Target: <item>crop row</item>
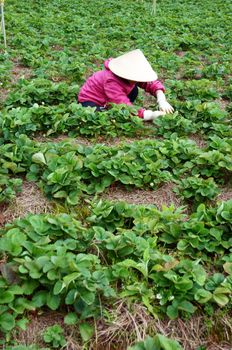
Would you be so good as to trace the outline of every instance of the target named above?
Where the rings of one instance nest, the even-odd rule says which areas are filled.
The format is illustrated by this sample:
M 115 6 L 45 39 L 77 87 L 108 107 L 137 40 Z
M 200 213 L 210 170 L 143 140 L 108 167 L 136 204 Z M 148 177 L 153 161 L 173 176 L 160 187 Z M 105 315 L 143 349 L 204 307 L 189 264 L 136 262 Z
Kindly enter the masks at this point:
M 164 314 L 173 319 L 180 315 L 192 314 L 200 307 L 206 307 L 207 312 L 213 312 L 213 305 L 229 306 L 232 294 L 232 261 L 231 252 L 232 242 L 230 237 L 232 217 L 232 201 L 225 202 L 213 208 L 207 209 L 202 203 L 186 222 L 181 211 L 170 207 L 159 211 L 153 207 L 134 206 L 123 203 L 100 202 L 90 204 L 82 222 L 75 215 L 61 214 L 31 215 L 13 222 L 0 230 L 0 250 L 2 255 L 7 254 L 7 261 L 2 267 L 2 276 L 0 280 L 1 297 L 0 326 L 7 331 L 15 326 L 15 322 L 24 312 L 47 306 L 53 310 L 67 306 L 76 312 L 79 320 L 100 317 L 101 305 L 110 303 L 118 298 L 124 298 L 143 303 L 154 317 Z M 209 268 L 212 260 L 214 267 L 213 271 Z
M 231 140 L 212 136 L 211 141 L 205 149 L 198 148 L 194 142 L 186 139 L 174 139 L 161 141 L 153 140 L 136 141 L 129 144 L 121 144 L 111 147 L 100 144 L 93 146 L 84 146 L 76 144 L 71 141 L 64 141 L 60 143 L 37 143 L 29 139 L 25 135 L 21 135 L 14 143 L 3 143 L 0 147 L 0 162 L 6 176 L 26 175 L 28 180 L 39 182 L 48 197 L 59 199 L 71 205 L 76 205 L 84 194 L 90 195 L 102 192 L 113 184 L 120 183 L 126 186 L 134 186 L 138 188 L 146 188 L 155 189 L 163 183 L 172 181 L 177 184 L 176 192 L 181 194 L 185 199 L 192 198 L 197 204 L 205 199 L 212 199 L 219 193 L 218 185 L 226 184 L 230 180 L 231 169 Z
M 77 85 L 70 86 L 66 83 L 54 83 L 46 79 L 37 78 L 30 80 L 20 80 L 15 90 L 10 93 L 5 103 L 5 109 L 3 109 L 0 116 L 2 133 L 5 138 L 12 138 L 21 134 L 31 135 L 37 131 L 42 131 L 49 135 L 69 132 L 70 136 L 80 135 L 93 137 L 99 135 L 106 135 L 112 137 L 119 135 L 123 135 L 128 136 L 146 133 L 142 120 L 136 117 L 136 108 L 132 109 L 113 106 L 108 111 L 100 113 L 95 113 L 92 108 L 85 109 L 78 105 L 76 101 L 76 95 L 79 89 Z M 184 83 L 179 81 L 167 81 L 170 87 L 172 98 L 172 103 L 177 111 L 174 115 L 167 115 L 156 120 L 149 130 L 150 135 L 161 135 L 165 137 L 169 137 L 174 134 L 180 136 L 199 133 L 205 138 L 213 135 L 217 135 L 221 137 L 231 137 L 232 132 L 229 115 L 226 111 L 222 110 L 218 103 L 213 101 L 220 96 L 216 89 L 211 86 L 211 82 L 207 80 L 202 80 L 198 81 L 189 81 Z

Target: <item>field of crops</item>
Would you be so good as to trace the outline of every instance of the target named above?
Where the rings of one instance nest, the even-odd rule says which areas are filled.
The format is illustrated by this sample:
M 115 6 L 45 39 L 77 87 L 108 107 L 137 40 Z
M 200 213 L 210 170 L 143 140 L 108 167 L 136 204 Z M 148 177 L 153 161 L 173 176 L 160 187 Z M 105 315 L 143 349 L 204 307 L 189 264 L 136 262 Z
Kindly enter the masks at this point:
M 0 44 L 0 349 L 12 350 L 64 349 L 69 350 L 232 350 L 232 129 L 231 123 L 232 101 L 232 29 L 232 4 L 230 0 L 156 0 L 84 0 L 21 0 L 5 0 L 4 8 L 7 39 L 7 50 L 1 34 Z M 110 57 L 116 57 L 135 48 L 142 50 L 166 87 L 166 96 L 176 111 L 147 124 L 134 115 L 141 105 L 157 110 L 156 100 L 141 91 L 135 106 L 129 107 L 119 105 L 100 113 L 77 104 L 76 96 L 85 79 L 95 71 L 102 69 L 104 60 Z

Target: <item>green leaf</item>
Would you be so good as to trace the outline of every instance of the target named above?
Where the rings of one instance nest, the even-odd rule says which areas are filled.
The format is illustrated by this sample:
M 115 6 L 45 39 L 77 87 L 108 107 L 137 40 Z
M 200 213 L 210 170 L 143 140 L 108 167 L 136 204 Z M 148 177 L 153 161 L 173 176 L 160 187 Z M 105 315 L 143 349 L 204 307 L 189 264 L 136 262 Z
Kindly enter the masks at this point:
M 222 213 L 221 211 L 221 216 L 225 219 L 231 222 L 232 218 L 232 214 L 228 211 L 223 211 Z
M 177 341 L 167 338 L 167 337 L 160 334 L 157 334 L 155 337 L 155 344 L 153 345 L 157 346 L 157 349 L 166 350 L 183 350 L 179 343 Z M 155 347 L 152 347 L 154 348 L 150 350 L 155 350 Z
M 43 153 L 41 152 L 37 152 L 39 153 L 35 153 L 32 157 L 32 161 L 39 164 L 45 164 L 46 166 L 46 163 L 47 165 L 46 160 Z
M 89 305 L 93 304 L 93 303 L 95 299 L 95 293 L 88 291 L 89 290 L 84 290 L 81 294 L 80 292 L 80 296 L 83 301 L 87 304 Z
M 27 329 L 27 325 L 29 321 L 27 318 L 23 318 L 19 320 L 16 322 L 16 325 L 20 328 L 25 331 Z
M 202 304 L 204 304 L 208 302 L 212 297 L 212 293 L 208 291 L 207 291 L 204 289 L 198 289 L 194 296 L 195 300 Z
M 183 239 L 184 240 L 180 240 L 177 245 L 177 249 L 182 251 L 186 250 L 186 249 L 189 245 L 188 241 Z
M 226 305 L 227 303 L 228 305 L 229 299 L 225 294 L 213 294 L 213 299 L 218 305 L 222 307 Z
M 6 313 L 1 314 L 0 317 L 0 329 L 2 329 L 4 331 L 9 331 L 14 328 L 15 324 L 15 320 L 14 316 L 6 312 Z
M 22 287 L 23 292 L 25 295 L 29 295 L 33 293 L 36 288 L 38 287 L 39 283 L 38 281 L 34 280 L 27 280 L 22 284 L 21 288 Z
M 169 305 L 167 308 L 167 314 L 170 319 L 172 319 L 172 320 L 177 318 L 178 316 L 178 307 L 175 305 Z
M 0 304 L 7 304 L 14 300 L 14 295 L 13 293 L 8 291 L 3 291 L 5 292 L 1 293 L 0 300 Z
M 63 278 L 64 284 L 66 287 L 72 282 L 79 278 L 82 275 L 78 272 L 74 272 L 68 275 Z
M 74 303 L 76 298 L 78 295 L 78 293 L 76 289 L 71 289 L 66 296 L 65 301 L 66 304 L 69 305 L 70 305 Z
M 54 286 L 53 291 L 54 294 L 56 295 L 60 294 L 65 287 L 64 283 L 60 281 L 57 281 Z
M 193 305 L 191 302 L 185 300 L 181 302 L 180 302 L 178 306 L 178 309 L 181 310 L 182 310 L 188 313 L 192 313 L 191 314 L 195 312 L 197 308 L 194 306 Z
M 53 292 L 50 292 L 47 297 L 47 305 L 50 309 L 55 310 L 57 310 L 60 304 L 61 300 L 59 295 L 54 295 Z
M 224 271 L 230 275 L 232 275 L 232 262 L 225 262 L 227 263 L 223 264 Z
M 34 306 L 38 308 L 40 308 L 40 307 L 45 305 L 47 301 L 47 291 L 40 291 L 38 292 L 33 296 L 32 301 Z
M 143 341 L 137 342 L 136 344 L 131 347 L 128 348 L 128 350 L 160 350 L 160 347 L 157 347 L 155 344 L 155 340 L 149 336 Z
M 78 322 L 78 318 L 76 314 L 76 313 L 71 312 L 73 313 L 68 313 L 64 318 L 64 323 L 68 325 L 74 325 Z
M 57 279 L 57 271 L 54 269 L 52 269 L 48 271 L 47 276 L 49 280 L 53 281 Z
M 94 332 L 94 327 L 87 323 L 81 323 L 79 326 L 80 333 L 83 341 L 86 342 L 93 336 Z
M 221 287 L 217 287 L 213 293 L 213 299 L 218 305 L 222 307 L 229 303 L 229 298 L 225 295 L 231 293 L 231 290 L 229 288 Z

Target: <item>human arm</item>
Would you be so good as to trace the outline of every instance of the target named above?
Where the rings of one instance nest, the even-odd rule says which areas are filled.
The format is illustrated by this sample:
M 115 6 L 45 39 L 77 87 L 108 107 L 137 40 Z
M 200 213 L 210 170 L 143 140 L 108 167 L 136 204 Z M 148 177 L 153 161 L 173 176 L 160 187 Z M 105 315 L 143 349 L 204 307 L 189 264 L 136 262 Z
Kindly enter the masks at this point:
M 157 97 L 157 101 L 159 106 L 160 111 L 164 111 L 166 113 L 173 113 L 174 109 L 173 108 L 167 101 L 164 93 L 165 91 L 165 89 L 161 82 L 158 80 L 155 81 L 146 83 L 139 83 L 138 86 L 144 89 L 144 90 L 152 95 Z
M 162 111 L 158 111 L 144 110 L 143 113 L 143 117 L 144 121 L 151 121 L 157 118 L 157 117 L 165 115 L 166 113 Z
M 154 80 L 156 81 L 148 82 L 138 83 L 138 86 L 143 89 L 148 93 L 152 95 L 152 96 L 156 96 L 156 92 L 159 90 L 163 90 L 161 91 L 165 92 L 165 88 L 163 84 L 158 80 Z
M 163 91 L 161 90 L 157 90 L 156 93 L 157 98 L 157 102 L 159 106 L 160 111 L 162 111 L 166 113 L 173 113 L 174 109 L 171 105 L 167 102 L 166 97 Z
M 105 84 L 104 89 L 107 99 L 108 103 L 123 104 L 125 104 L 131 106 L 132 104 L 130 100 L 126 94 L 122 86 L 116 82 L 112 79 L 108 79 L 106 83 Z M 141 107 L 138 111 L 138 116 L 146 121 L 154 120 L 157 117 L 165 114 L 165 112 L 161 111 L 156 111 L 154 112 L 150 110 L 146 110 L 142 108 Z

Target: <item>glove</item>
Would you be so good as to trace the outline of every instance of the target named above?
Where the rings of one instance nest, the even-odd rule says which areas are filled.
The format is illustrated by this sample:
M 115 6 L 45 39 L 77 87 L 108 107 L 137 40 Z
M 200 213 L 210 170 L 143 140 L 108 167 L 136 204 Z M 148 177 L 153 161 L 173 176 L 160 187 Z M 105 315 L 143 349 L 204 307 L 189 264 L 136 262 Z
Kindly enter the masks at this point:
M 154 111 L 154 112 L 150 110 L 145 110 L 143 114 L 143 117 L 144 121 L 150 121 L 156 119 L 157 117 L 165 115 L 166 113 L 162 111 Z
M 162 90 L 159 90 L 156 92 L 157 100 L 159 107 L 160 110 L 165 112 L 168 113 L 173 113 L 174 109 L 167 101 L 165 96 Z

